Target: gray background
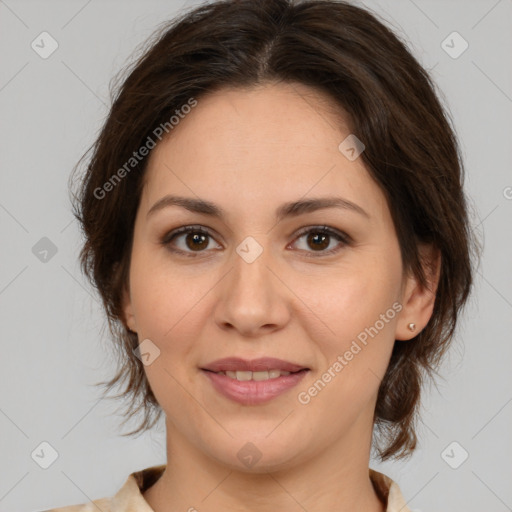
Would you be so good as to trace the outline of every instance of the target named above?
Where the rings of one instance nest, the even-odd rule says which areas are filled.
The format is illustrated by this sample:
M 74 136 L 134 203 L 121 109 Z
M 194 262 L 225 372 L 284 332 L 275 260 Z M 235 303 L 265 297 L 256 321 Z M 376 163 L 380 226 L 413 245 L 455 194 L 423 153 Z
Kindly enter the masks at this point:
M 80 236 L 68 202 L 67 181 L 73 165 L 92 142 L 107 112 L 109 79 L 123 66 L 136 45 L 146 39 L 160 22 L 197 3 L 176 1 L 38 1 L 0 0 L 0 40 L 2 52 L 0 71 L 1 153 L 0 215 L 2 240 L 0 278 L 1 347 L 0 372 L 0 510 L 26 512 L 78 503 L 114 494 L 132 471 L 166 462 L 163 425 L 136 439 L 120 437 L 114 402 L 101 399 L 92 384 L 111 375 L 113 368 L 100 304 L 78 269 Z M 512 326 L 512 241 L 510 225 L 512 215 L 511 118 L 512 109 L 511 42 L 512 0 L 438 1 L 431 0 L 367 1 L 363 4 L 382 15 L 409 43 L 412 51 L 433 76 L 451 112 L 461 142 L 467 170 L 466 188 L 472 199 L 472 222 L 486 242 L 473 296 L 437 385 L 425 390 L 419 449 L 410 461 L 370 465 L 397 480 L 411 509 L 424 512 L 461 511 L 512 511 L 512 435 L 512 346 L 510 333 Z M 43 30 L 49 32 L 60 46 L 51 56 L 43 60 L 30 46 Z M 440 44 L 455 30 L 470 44 L 467 50 L 456 59 L 448 55 Z M 44 440 L 58 452 L 58 459 L 44 470 L 30 456 Z M 58 248 L 41 262 L 37 244 L 45 236 Z M 461 41 L 448 39 L 453 51 L 459 50 Z M 462 460 L 465 450 L 470 457 L 455 470 Z

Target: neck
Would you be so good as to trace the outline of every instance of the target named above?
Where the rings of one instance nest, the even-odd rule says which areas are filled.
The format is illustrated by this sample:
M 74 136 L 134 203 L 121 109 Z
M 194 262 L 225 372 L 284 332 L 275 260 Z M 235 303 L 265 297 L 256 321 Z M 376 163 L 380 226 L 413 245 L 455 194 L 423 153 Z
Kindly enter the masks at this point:
M 261 467 L 258 472 L 241 471 L 220 463 L 189 443 L 187 439 L 167 420 L 167 467 L 158 481 L 144 493 L 144 498 L 155 512 L 197 511 L 210 512 L 221 510 L 233 510 L 239 512 L 269 512 L 277 509 L 281 512 L 294 512 L 299 511 L 318 512 L 328 510 L 339 512 L 385 512 L 385 506 L 379 498 L 369 477 L 369 455 L 371 443 L 371 429 L 361 430 L 361 425 L 354 424 L 351 433 L 322 452 L 294 464 L 290 463 L 279 467 Z M 364 452 L 361 446 L 368 446 Z

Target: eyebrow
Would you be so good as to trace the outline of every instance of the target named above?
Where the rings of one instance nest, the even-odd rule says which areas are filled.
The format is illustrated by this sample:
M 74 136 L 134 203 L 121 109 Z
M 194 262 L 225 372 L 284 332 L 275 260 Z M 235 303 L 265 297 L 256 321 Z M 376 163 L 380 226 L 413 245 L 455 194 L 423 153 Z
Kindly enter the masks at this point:
M 323 197 L 289 202 L 285 203 L 276 209 L 275 216 L 276 220 L 279 221 L 287 217 L 292 217 L 322 209 L 335 208 L 352 211 L 361 215 L 369 219 L 370 215 L 360 206 L 346 199 L 339 197 Z M 159 211 L 171 206 L 180 206 L 192 212 L 210 216 L 224 220 L 226 216 L 225 211 L 220 207 L 214 203 L 205 200 L 181 196 L 170 195 L 166 195 L 153 204 L 147 213 L 147 217 L 154 214 Z

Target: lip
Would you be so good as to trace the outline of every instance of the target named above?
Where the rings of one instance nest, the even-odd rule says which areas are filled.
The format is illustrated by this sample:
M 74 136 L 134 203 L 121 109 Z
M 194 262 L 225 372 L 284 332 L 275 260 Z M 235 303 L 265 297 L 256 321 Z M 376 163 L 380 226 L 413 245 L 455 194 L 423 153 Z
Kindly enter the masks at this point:
M 244 405 L 256 405 L 265 403 L 279 396 L 297 385 L 309 371 L 308 369 L 264 381 L 239 381 L 222 374 L 215 373 L 205 369 L 201 369 L 202 373 L 208 378 L 216 391 L 235 402 Z
M 227 358 L 219 359 L 202 367 L 201 370 L 209 370 L 210 372 L 231 371 L 262 371 L 276 369 L 283 371 L 296 372 L 304 369 L 309 370 L 307 367 L 280 359 L 269 357 L 264 357 L 251 360 L 247 360 L 237 357 L 231 357 Z

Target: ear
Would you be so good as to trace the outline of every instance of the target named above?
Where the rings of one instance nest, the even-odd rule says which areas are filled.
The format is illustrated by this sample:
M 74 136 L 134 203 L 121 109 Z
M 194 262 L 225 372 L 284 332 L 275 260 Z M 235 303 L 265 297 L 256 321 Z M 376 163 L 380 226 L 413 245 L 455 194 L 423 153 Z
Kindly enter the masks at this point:
M 125 326 L 131 331 L 135 333 L 137 332 L 134 312 L 129 290 L 128 285 L 123 286 L 122 299 L 122 306 Z
M 440 274 L 441 266 L 441 255 L 439 250 L 430 244 L 423 244 L 419 245 L 420 259 L 424 271 L 427 287 L 422 286 L 415 275 L 410 275 L 406 278 L 402 288 L 402 302 L 403 308 L 400 312 L 395 335 L 395 339 L 400 340 L 409 340 L 415 337 L 424 329 L 431 317 L 433 311 Z M 411 323 L 416 325 L 413 331 L 408 327 Z

